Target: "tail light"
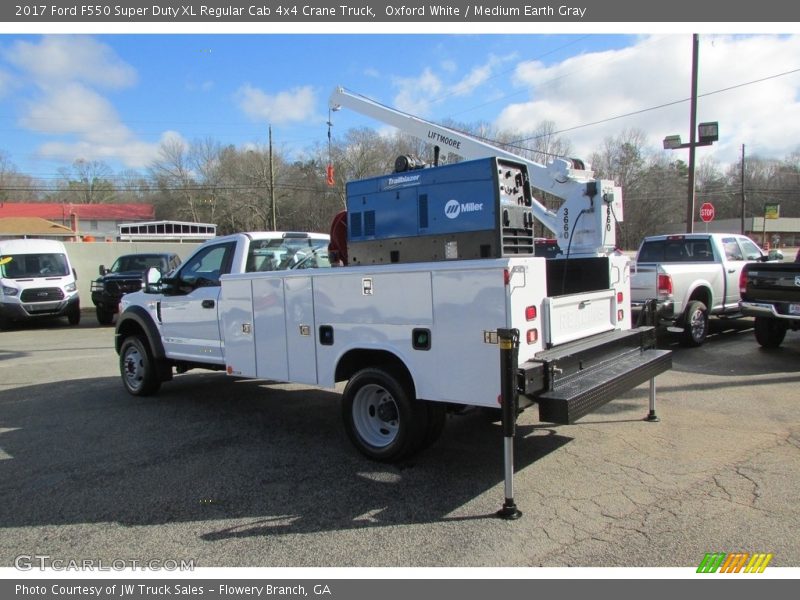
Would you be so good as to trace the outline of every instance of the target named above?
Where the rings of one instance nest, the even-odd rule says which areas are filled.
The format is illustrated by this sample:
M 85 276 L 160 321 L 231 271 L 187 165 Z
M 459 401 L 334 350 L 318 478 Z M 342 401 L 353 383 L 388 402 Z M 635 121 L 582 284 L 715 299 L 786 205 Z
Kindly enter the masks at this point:
M 667 274 L 663 273 L 659 273 L 657 277 L 657 293 L 660 298 L 664 298 L 672 296 L 673 292 L 673 284 L 671 276 Z
M 528 345 L 535 344 L 538 340 L 538 329 L 531 329 L 526 331 L 526 340 Z
M 617 303 L 619 304 L 623 303 L 624 297 L 623 292 L 619 291 L 618 293 L 617 291 Z
M 747 288 L 747 269 L 742 269 L 741 273 L 740 271 L 739 284 L 740 294 L 742 295 L 746 294 Z
M 528 306 L 525 310 L 525 317 L 527 321 L 531 321 L 536 319 L 537 317 L 537 310 L 536 306 Z

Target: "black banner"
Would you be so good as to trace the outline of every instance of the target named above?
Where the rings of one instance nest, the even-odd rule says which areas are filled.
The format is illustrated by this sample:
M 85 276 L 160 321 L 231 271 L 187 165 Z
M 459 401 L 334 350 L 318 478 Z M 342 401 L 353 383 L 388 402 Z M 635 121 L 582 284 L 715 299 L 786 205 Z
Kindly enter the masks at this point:
M 499 596 L 514 599 L 530 598 L 550 594 L 559 597 L 622 595 L 627 598 L 646 597 L 652 600 L 671 599 L 677 596 L 688 598 L 724 594 L 730 600 L 752 597 L 756 594 L 778 597 L 789 593 L 792 580 L 766 579 L 719 578 L 713 582 L 698 575 L 698 579 L 632 580 L 587 579 L 558 580 L 550 579 L 460 579 L 456 580 L 414 579 L 336 579 L 322 580 L 242 579 L 191 580 L 179 581 L 158 579 L 108 580 L 52 580 L 0 581 L 0 594 L 4 599 L 57 600 L 99 599 L 160 600 L 177 597 L 210 600 L 296 600 L 302 598 L 325 600 L 392 600 L 456 598 L 460 600 L 482 600 Z
M 266 0 L 257 3 L 250 0 L 207 0 L 200 2 L 189 0 L 95 0 L 88 2 L 73 0 L 20 0 L 0 5 L 0 17 L 7 22 L 74 22 L 97 23 L 117 22 L 140 23 L 154 22 L 199 23 L 217 22 L 224 23 L 252 22 L 275 23 L 366 23 L 417 22 L 466 23 L 474 22 L 549 23 L 719 22 L 759 23 L 784 23 L 800 20 L 800 4 L 788 3 L 783 0 L 764 0 L 754 3 L 743 0 L 730 0 L 724 3 L 689 0 L 674 0 L 656 3 L 637 0 L 562 0 L 558 2 L 536 2 L 532 0 L 490 0 L 486 2 L 463 0 L 422 1 L 418 0 Z

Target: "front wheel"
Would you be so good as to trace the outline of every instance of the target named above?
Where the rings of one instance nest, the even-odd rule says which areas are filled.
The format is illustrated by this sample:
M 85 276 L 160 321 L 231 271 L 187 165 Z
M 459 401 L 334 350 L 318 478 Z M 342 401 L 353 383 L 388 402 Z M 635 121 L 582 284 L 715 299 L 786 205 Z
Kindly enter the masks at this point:
M 378 368 L 365 368 L 354 375 L 347 384 L 342 399 L 342 415 L 346 432 L 350 440 L 360 452 L 371 459 L 383 462 L 395 462 L 407 457 L 420 449 L 428 431 L 428 412 L 425 404 L 416 400 L 410 391 L 411 385 L 402 377 L 389 370 Z
M 123 383 L 129 394 L 136 396 L 145 396 L 153 394 L 159 389 L 161 382 L 158 376 L 154 359 L 146 342 L 140 337 L 135 335 L 126 338 L 121 345 L 119 364 Z
M 81 315 L 80 311 L 80 307 L 78 303 L 75 303 L 72 308 L 68 311 L 67 317 L 69 325 L 74 326 L 78 325 L 80 322 Z
M 776 348 L 780 346 L 784 339 L 786 334 L 787 328 L 783 323 L 776 319 L 764 317 L 756 317 L 754 325 L 755 336 L 758 343 L 765 348 Z
M 699 301 L 690 301 L 684 314 L 683 327 L 682 342 L 685 346 L 694 347 L 701 346 L 705 341 L 709 330 L 708 311 L 706 305 Z
M 113 311 L 106 310 L 98 306 L 96 309 L 96 315 L 99 325 L 110 325 L 113 323 L 114 313 Z

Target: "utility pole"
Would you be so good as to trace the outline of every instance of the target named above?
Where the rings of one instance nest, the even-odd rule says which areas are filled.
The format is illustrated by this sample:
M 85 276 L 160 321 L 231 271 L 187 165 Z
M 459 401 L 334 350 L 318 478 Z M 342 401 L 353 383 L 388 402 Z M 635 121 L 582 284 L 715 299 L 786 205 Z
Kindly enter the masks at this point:
M 686 228 L 686 233 L 693 233 L 693 229 L 695 202 L 695 161 L 697 106 L 698 53 L 699 49 L 699 34 L 693 34 L 693 41 L 691 87 L 690 130 L 688 177 L 688 194 L 686 218 L 687 223 Z
M 273 151 L 272 132 L 271 125 L 269 125 L 269 174 L 270 182 L 269 187 L 270 191 L 271 213 L 271 226 L 273 231 L 277 231 L 276 212 L 274 185 L 274 172 Z
M 741 211 L 740 209 L 741 217 L 740 232 L 743 236 L 745 233 L 745 205 L 746 207 L 745 198 L 745 146 L 746 145 L 742 144 L 741 163 Z

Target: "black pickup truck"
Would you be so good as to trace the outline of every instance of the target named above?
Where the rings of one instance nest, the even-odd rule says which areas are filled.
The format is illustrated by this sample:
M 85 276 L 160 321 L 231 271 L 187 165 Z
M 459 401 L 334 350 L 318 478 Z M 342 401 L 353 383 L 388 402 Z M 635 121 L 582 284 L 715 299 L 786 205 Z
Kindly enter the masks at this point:
M 741 311 L 744 315 L 755 317 L 755 337 L 759 344 L 766 348 L 775 348 L 781 345 L 788 330 L 800 330 L 800 250 L 793 262 L 765 263 L 752 263 L 745 266 L 740 277 Z
M 118 312 L 118 307 L 121 297 L 127 293 L 138 291 L 142 288 L 144 275 L 148 268 L 155 267 L 165 274 L 173 270 L 182 263 L 177 253 L 169 252 L 164 253 L 141 253 L 124 255 L 117 258 L 112 267 L 108 269 L 102 264 L 99 268 L 99 278 L 92 282 L 91 289 L 91 296 L 96 309 L 97 321 L 103 325 L 109 325 L 113 323 L 114 314 Z

